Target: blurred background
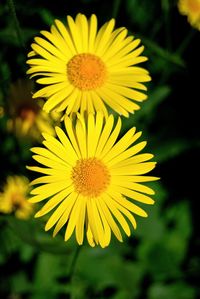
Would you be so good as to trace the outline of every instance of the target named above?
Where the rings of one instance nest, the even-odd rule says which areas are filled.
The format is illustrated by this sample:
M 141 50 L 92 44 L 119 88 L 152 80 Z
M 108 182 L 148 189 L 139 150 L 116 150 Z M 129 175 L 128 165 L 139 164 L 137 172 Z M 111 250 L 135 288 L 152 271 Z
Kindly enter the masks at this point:
M 79 0 L 75 1 L 15 0 L 17 17 L 21 27 L 23 41 L 18 40 L 15 21 L 11 12 L 10 1 L 1 1 L 0 10 L 0 147 L 1 162 L 0 183 L 0 299 L 63 299 L 72 298 L 153 299 L 187 299 L 200 298 L 200 266 L 199 211 L 198 207 L 199 195 L 199 169 L 197 165 L 199 157 L 199 111 L 198 107 L 199 97 L 199 56 L 200 50 L 199 31 L 191 26 L 186 17 L 180 14 L 175 0 L 153 0 Z M 53 126 L 58 122 L 58 116 L 54 115 L 50 118 L 41 111 L 40 102 L 32 101 L 30 95 L 31 81 L 26 81 L 26 57 L 33 39 L 42 30 L 48 30 L 56 17 L 66 23 L 66 14 L 74 16 L 80 11 L 89 17 L 93 12 L 97 15 L 100 25 L 111 18 L 116 18 L 116 27 L 124 26 L 128 28 L 130 34 L 140 38 L 145 46 L 145 55 L 149 58 L 148 62 L 143 64 L 150 72 L 152 80 L 148 85 L 149 99 L 141 105 L 141 109 L 127 119 L 123 117 L 123 132 L 136 124 L 137 130 L 143 130 L 142 139 L 148 141 L 148 151 L 153 153 L 158 164 L 155 173 L 161 180 L 150 185 L 156 190 L 155 205 L 148 208 L 149 217 L 145 219 L 137 219 L 138 227 L 129 239 L 124 236 L 124 244 L 113 240 L 107 249 L 91 248 L 86 244 L 82 247 L 75 262 L 74 256 L 78 254 L 77 246 L 73 239 L 65 243 L 60 235 L 53 239 L 50 232 L 45 233 L 44 228 L 45 219 L 34 219 L 32 208 L 23 203 L 19 208 L 21 199 L 12 207 L 1 203 L 9 194 L 9 190 L 16 189 L 28 197 L 28 180 L 33 179 L 24 166 L 32 164 L 30 147 L 39 145 L 41 141 L 40 130 L 51 131 Z M 6 189 L 6 183 L 11 189 Z

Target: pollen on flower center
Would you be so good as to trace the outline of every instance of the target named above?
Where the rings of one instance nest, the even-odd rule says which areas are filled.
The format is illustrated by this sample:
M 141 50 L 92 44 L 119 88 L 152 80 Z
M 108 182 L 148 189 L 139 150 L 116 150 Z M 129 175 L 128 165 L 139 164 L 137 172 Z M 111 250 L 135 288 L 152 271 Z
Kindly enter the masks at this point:
M 80 54 L 76 55 L 68 62 L 67 67 L 67 73 L 69 81 L 76 87 L 80 89 L 81 90 L 91 90 L 102 86 L 106 78 L 106 72 L 107 74 L 106 68 L 104 63 L 100 58 L 93 54 L 85 53 Z
M 200 9 L 200 2 L 199 1 L 195 1 L 189 0 L 188 2 L 188 6 L 190 10 L 194 13 L 197 13 Z
M 93 197 L 97 197 L 98 196 L 104 191 L 105 191 L 108 186 L 110 182 L 110 175 L 108 170 L 106 166 L 99 160 L 95 158 L 90 158 L 86 159 L 78 160 L 76 166 L 73 168 L 72 173 L 72 180 L 74 184 L 75 190 L 76 192 L 81 194 L 85 196 Z

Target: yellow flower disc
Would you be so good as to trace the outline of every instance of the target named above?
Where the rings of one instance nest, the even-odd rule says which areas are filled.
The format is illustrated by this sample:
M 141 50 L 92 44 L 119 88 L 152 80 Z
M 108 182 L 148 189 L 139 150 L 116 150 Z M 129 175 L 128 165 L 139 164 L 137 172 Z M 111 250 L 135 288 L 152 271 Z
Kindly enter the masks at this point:
M 95 158 L 90 158 L 88 159 L 78 160 L 76 166 L 73 168 L 72 173 L 72 178 L 75 188 L 76 192 L 77 192 L 85 196 L 92 197 L 96 197 L 100 195 L 101 193 L 105 191 L 110 181 L 110 175 L 108 170 L 106 166 L 99 160 Z
M 67 66 L 67 72 L 69 81 L 76 87 L 80 89 L 81 90 L 90 90 L 95 89 L 102 86 L 105 80 L 106 76 L 106 69 L 105 65 L 100 58 L 92 54 L 88 54 L 85 53 L 74 56 L 68 63 Z

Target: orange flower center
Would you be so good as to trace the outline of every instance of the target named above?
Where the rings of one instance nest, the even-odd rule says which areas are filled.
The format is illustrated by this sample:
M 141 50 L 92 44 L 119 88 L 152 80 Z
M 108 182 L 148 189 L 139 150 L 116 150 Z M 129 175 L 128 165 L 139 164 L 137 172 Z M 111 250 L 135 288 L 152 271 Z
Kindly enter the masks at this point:
M 188 6 L 190 10 L 194 13 L 198 13 L 196 14 L 200 13 L 200 1 L 198 0 L 189 0 L 188 2 Z
M 22 120 L 25 120 L 31 123 L 31 125 L 34 121 L 36 117 L 36 112 L 32 110 L 34 109 L 29 108 L 22 108 L 20 112 L 20 118 L 21 116 Z
M 11 197 L 11 201 L 13 206 L 13 210 L 16 210 L 22 207 L 25 201 L 25 198 L 22 196 L 23 195 L 17 192 L 16 192 L 12 194 Z
M 95 158 L 87 158 L 89 159 L 84 159 L 77 161 L 77 165 L 73 168 L 72 173 L 72 180 L 74 184 L 75 190 L 78 194 L 79 193 L 84 196 L 93 197 L 97 197 L 103 193 L 107 188 L 110 182 L 110 174 L 106 166 L 99 160 Z
M 67 73 L 69 81 L 76 87 L 80 89 L 81 90 L 90 90 L 95 89 L 102 86 L 105 81 L 107 71 L 104 63 L 100 58 L 95 55 L 87 53 L 84 53 L 76 55 L 68 62 L 67 67 Z

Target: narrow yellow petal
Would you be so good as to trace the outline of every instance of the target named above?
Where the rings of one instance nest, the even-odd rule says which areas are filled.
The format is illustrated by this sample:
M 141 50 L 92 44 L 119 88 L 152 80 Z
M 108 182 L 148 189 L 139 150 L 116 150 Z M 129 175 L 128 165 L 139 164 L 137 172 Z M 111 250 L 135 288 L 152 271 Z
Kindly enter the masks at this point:
M 129 189 L 125 187 L 119 186 L 114 186 L 113 184 L 112 188 L 114 189 L 112 190 L 120 193 L 123 194 L 123 195 L 133 199 L 140 202 L 147 204 L 154 204 L 154 200 L 151 198 L 145 195 L 135 191 Z
M 55 182 L 56 183 L 45 184 L 35 188 L 30 192 L 30 194 L 37 195 L 42 195 L 46 198 L 49 198 L 47 197 L 52 196 L 57 193 L 65 189 L 71 185 L 71 179 L 66 179 L 66 181 L 64 184 L 63 181 Z
M 95 247 L 95 245 L 94 238 L 90 227 L 88 224 L 86 235 L 87 235 L 87 239 L 89 244 L 91 247 Z
M 89 22 L 89 32 L 88 47 L 88 51 L 91 53 L 95 52 L 94 51 L 94 45 L 96 37 L 97 29 L 97 20 L 96 15 L 92 14 L 90 19 Z
M 46 231 L 52 228 L 58 221 L 62 216 L 63 215 L 65 211 L 71 203 L 71 200 L 67 200 L 73 197 L 73 195 L 70 196 L 62 199 L 64 200 L 62 202 L 58 207 L 53 213 L 47 222 L 45 227 L 45 231 Z
M 34 93 L 33 98 L 41 97 L 45 97 L 48 92 L 48 95 L 52 95 L 60 91 L 61 90 L 66 89 L 67 85 L 67 83 L 66 82 L 62 82 L 60 83 L 59 83 L 48 86 L 41 88 L 41 89 Z
M 101 205 L 100 205 L 98 200 L 96 200 L 96 202 L 97 208 L 101 218 L 104 229 L 104 239 L 103 243 L 105 246 L 105 247 L 109 245 L 111 238 L 111 230 L 109 225 L 106 219 L 102 210 Z
M 82 48 L 83 52 L 86 53 L 88 52 L 88 21 L 85 15 L 81 14 L 78 14 L 75 21 L 79 30 L 81 38 Z
M 134 142 L 135 138 L 134 134 L 135 134 L 136 129 L 137 128 L 133 127 L 109 150 L 109 152 L 104 151 L 104 155 L 101 156 L 103 159 L 105 163 L 106 163 L 116 156 L 121 154 L 124 151 Z
M 125 208 L 134 213 L 142 217 L 147 217 L 147 213 L 141 208 L 125 198 L 121 196 L 122 195 L 118 192 L 112 191 L 109 190 L 108 194 L 117 202 Z
M 106 107 L 103 101 L 99 95 L 96 95 L 98 94 L 94 91 L 90 91 L 89 95 L 90 95 L 92 102 L 93 100 L 93 105 L 96 111 L 98 111 L 102 112 L 106 119 L 108 118 L 108 112 Z
M 98 236 L 99 243 L 103 249 L 105 247 L 104 240 L 104 231 L 101 219 L 99 213 L 98 209 L 97 208 L 96 201 L 98 201 L 98 198 L 97 200 L 95 199 L 91 199 L 91 205 L 93 217 L 93 219 L 95 222 L 96 231 Z
M 60 140 L 63 146 L 66 150 L 68 154 L 67 160 L 68 159 L 69 159 L 71 163 L 75 163 L 76 162 L 78 158 L 77 154 L 72 145 L 70 141 L 65 134 L 61 128 L 57 127 L 55 129 L 58 137 Z
M 115 61 L 119 60 L 122 57 L 133 51 L 140 43 L 141 41 L 140 39 L 136 39 L 132 41 L 131 41 L 125 46 L 119 50 L 116 54 L 111 57 L 110 58 L 108 62 L 108 64 L 112 64 L 114 60 Z M 137 56 L 136 54 L 135 56 Z
M 73 193 L 71 193 L 68 198 L 67 201 L 68 199 L 68 204 L 64 212 L 58 221 L 54 229 L 53 234 L 53 236 L 54 238 L 59 231 L 68 221 L 69 217 L 71 217 L 71 212 L 77 199 L 77 194 Z
M 44 140 L 43 143 L 48 149 L 50 151 L 54 154 L 56 155 L 66 162 L 66 168 L 67 166 L 67 165 L 71 165 L 70 163 L 70 159 L 68 159 L 68 151 L 66 149 L 57 139 L 50 135 L 43 133 L 43 137 L 45 138 L 45 142 Z
M 154 162 L 148 162 L 144 163 L 136 164 L 132 165 L 123 167 L 115 168 L 110 169 L 111 174 L 114 175 L 139 175 L 147 173 L 153 169 L 155 168 L 156 163 Z
M 82 158 L 86 158 L 87 156 L 87 149 L 86 136 L 86 132 L 80 120 L 81 119 L 78 119 L 76 125 L 76 131 L 77 141 L 79 145 L 80 153 L 81 151 L 81 156 Z
M 91 201 L 93 199 L 89 198 L 87 200 L 87 207 L 88 223 L 88 227 L 90 227 L 91 232 L 90 237 L 92 233 L 92 235 L 96 244 L 99 244 L 99 240 L 98 236 L 97 229 L 94 217 Z
M 109 61 L 111 57 L 113 57 L 120 49 L 124 47 L 124 44 L 126 44 L 126 40 L 124 43 L 124 40 L 128 32 L 129 31 L 125 28 L 121 28 L 123 29 L 117 31 L 118 34 L 117 35 L 111 45 L 103 55 L 103 60 L 108 64 Z M 112 34 L 115 34 L 115 30 L 114 33 Z
M 39 45 L 35 43 L 34 43 L 32 44 L 31 45 L 31 46 L 35 53 L 38 54 L 48 60 L 54 62 L 52 61 L 59 63 L 60 63 L 60 60 L 55 56 L 54 55 L 54 54 L 48 52 L 47 49 L 45 49 Z
M 109 195 L 104 194 L 104 197 L 105 201 L 104 201 L 109 209 L 110 211 L 114 216 L 120 224 L 127 236 L 131 236 L 129 235 L 131 234 L 129 226 L 127 222 L 121 213 L 116 207 L 113 203 Z
M 77 198 L 70 215 L 69 222 L 68 222 L 65 234 L 65 241 L 67 241 L 71 236 L 74 230 L 77 223 L 81 207 L 81 200 L 77 194 Z
M 58 193 L 48 200 L 47 202 L 35 215 L 36 218 L 39 217 L 43 216 L 48 213 L 59 204 L 71 193 L 72 193 L 73 189 L 71 185 L 70 187 L 67 188 Z M 69 200 L 69 197 L 68 198 Z
M 73 43 L 70 35 L 67 29 L 61 21 L 56 19 L 55 22 L 56 25 L 58 29 L 63 37 L 63 39 L 64 39 L 72 54 L 72 55 L 76 55 L 76 53 L 77 53 Z
M 67 61 L 71 58 L 73 54 L 70 50 L 70 49 L 60 34 L 55 27 L 56 26 L 52 26 L 51 29 L 52 33 L 51 33 L 47 31 L 41 31 L 40 33 L 46 37 L 64 56 L 65 58 L 66 56 L 66 61 Z
M 58 175 L 60 174 L 60 170 L 54 169 L 45 168 L 34 166 L 26 166 L 27 169 L 37 172 L 49 175 Z
M 83 244 L 84 234 L 84 228 L 86 212 L 86 198 L 83 197 L 79 199 L 80 201 L 80 212 L 76 225 L 76 238 L 79 245 L 81 245 Z
M 114 122 L 114 118 L 113 115 L 110 115 L 107 120 L 103 129 L 100 137 L 99 140 L 96 151 L 96 156 L 98 157 L 100 154 L 108 139 L 111 133 L 113 126 Z
M 65 161 L 53 153 L 48 150 L 44 148 L 41 148 L 37 147 L 35 148 L 31 148 L 31 151 L 36 154 L 40 156 L 42 156 L 60 164 L 64 165 L 64 166 L 68 165 Z
M 63 53 L 50 43 L 48 42 L 44 39 L 39 37 L 35 37 L 35 42 L 42 47 L 61 60 L 65 62 L 69 61 L 68 60 L 67 56 L 63 54 Z
M 83 51 L 83 49 L 81 41 L 81 37 L 78 26 L 77 25 L 74 21 L 72 17 L 68 15 L 67 18 L 67 20 L 71 36 L 71 37 L 73 40 L 77 53 L 82 53 Z
M 102 88 L 96 90 L 97 95 L 109 106 L 114 110 L 118 112 L 120 115 L 124 115 L 126 118 L 129 115 L 125 107 L 121 106 L 119 102 L 113 98 L 111 94 L 108 89 L 105 88 L 105 84 Z
M 123 241 L 121 233 L 117 225 L 110 212 L 105 203 L 105 199 L 102 197 L 103 198 L 99 198 L 99 202 L 100 204 L 105 217 L 106 218 L 109 225 L 117 239 L 121 242 Z
M 119 177 L 117 176 L 116 176 L 112 178 L 112 184 L 118 186 L 126 188 L 137 191 L 151 195 L 153 195 L 156 193 L 152 189 L 144 185 L 128 181 L 125 175 L 123 178 L 115 180 L 117 179 L 114 179 Z
M 87 143 L 88 147 L 88 157 L 92 157 L 95 156 L 96 150 L 103 125 L 103 117 L 102 113 L 98 112 L 97 111 L 96 120 L 94 124 L 94 117 L 93 115 L 89 115 L 88 120 L 88 139 Z
M 65 128 L 70 140 L 75 151 L 78 157 L 81 157 L 80 149 L 79 148 L 75 134 L 71 119 L 69 117 L 65 117 L 64 121 L 65 123 Z
M 147 95 L 139 91 L 137 91 L 133 89 L 127 87 L 121 86 L 117 86 L 113 84 L 107 83 L 106 87 L 107 86 L 110 90 L 110 93 L 111 91 L 114 97 L 114 94 L 120 94 L 121 96 L 129 98 L 140 102 L 146 99 L 147 97 Z
M 125 167 L 126 165 L 129 166 L 134 163 L 132 163 L 132 155 L 133 156 L 142 150 L 146 145 L 146 141 L 143 141 L 129 148 L 123 152 L 121 150 L 118 154 L 118 157 L 116 154 L 116 150 L 111 153 L 107 158 L 107 156 L 105 157 L 107 162 L 110 167 L 115 168 L 119 168 L 120 166 Z M 138 139 L 141 135 L 141 132 L 139 132 L 134 135 L 132 140 L 129 141 L 129 143 L 133 141 L 134 142 L 135 140 L 133 139 Z M 119 167 L 119 165 L 120 161 L 121 163 Z M 127 162 L 129 161 L 130 163 Z M 134 162 L 134 159 L 133 161 Z M 126 163 L 123 163 L 124 162 Z
M 58 91 L 49 98 L 46 102 L 43 107 L 44 110 L 48 113 L 59 104 L 66 99 L 69 95 L 73 93 L 74 87 L 71 85 L 67 85 L 67 83 L 65 83 L 65 87 Z
M 31 157 L 39 163 L 46 166 L 51 168 L 60 170 L 64 172 L 67 169 L 65 168 L 69 169 L 68 168 L 66 165 L 59 163 L 61 162 L 56 162 L 45 157 L 37 155 L 34 155 Z
M 115 25 L 115 20 L 113 19 L 111 19 L 107 24 L 104 30 L 103 29 L 101 33 L 101 29 L 100 29 L 96 39 L 95 47 L 96 47 L 95 53 L 100 56 L 102 55 L 102 51 L 105 51 L 106 44 L 108 43 Z
M 125 208 L 113 199 L 111 199 L 112 203 L 116 206 L 116 208 L 120 211 L 128 218 L 132 225 L 135 230 L 137 226 L 137 225 L 136 221 L 133 215 Z
M 100 158 L 104 156 L 105 156 L 106 153 L 108 153 L 117 139 L 121 128 L 121 120 L 119 117 L 116 125 L 114 129 L 108 138 L 107 141 L 105 140 L 103 149 L 101 151 L 99 154 L 99 156 Z M 103 134 L 102 135 L 103 137 Z

